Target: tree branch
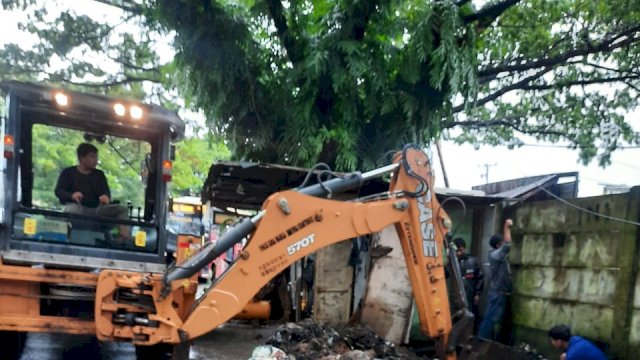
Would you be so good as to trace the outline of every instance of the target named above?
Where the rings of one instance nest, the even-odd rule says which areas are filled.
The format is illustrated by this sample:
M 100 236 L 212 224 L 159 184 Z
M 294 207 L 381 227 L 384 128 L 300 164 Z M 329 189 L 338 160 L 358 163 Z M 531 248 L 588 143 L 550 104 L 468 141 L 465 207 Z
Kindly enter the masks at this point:
M 480 70 L 477 76 L 484 77 L 505 72 L 513 72 L 524 71 L 542 67 L 551 67 L 564 62 L 572 58 L 602 52 L 609 52 L 619 48 L 627 46 L 639 40 L 640 38 L 631 36 L 640 30 L 640 26 L 635 26 L 619 33 L 608 37 L 597 44 L 585 44 L 582 48 L 573 49 L 552 57 L 544 57 L 534 61 L 511 64 L 513 60 L 507 62 L 502 64 Z M 626 40 L 616 41 L 626 36 Z
M 481 84 L 485 84 L 496 79 L 500 73 L 496 73 L 492 74 L 478 77 L 478 83 Z M 570 38 L 570 34 L 566 36 L 561 38 L 557 40 L 546 50 L 545 51 L 543 57 L 546 57 L 550 52 L 564 41 Z
M 364 38 L 364 34 L 367 26 L 372 15 L 377 11 L 377 7 L 381 1 L 378 0 L 370 0 L 366 1 L 355 1 L 352 6 L 345 11 L 346 13 L 350 15 L 345 23 L 343 23 L 342 33 L 344 34 L 343 39 L 352 40 L 360 41 Z
M 31 69 L 13 66 L 7 66 L 4 64 L 0 64 L 0 73 L 4 76 L 9 75 L 13 75 L 17 76 L 22 75 L 39 74 L 43 73 L 40 70 L 36 69 Z
M 137 77 L 132 76 L 128 76 L 123 79 L 109 82 L 104 82 L 98 83 L 90 82 L 86 83 L 82 82 L 76 82 L 71 80 L 65 79 L 61 79 L 62 82 L 67 83 L 73 85 L 82 86 L 92 88 L 107 88 L 115 86 L 133 83 L 148 81 L 158 83 L 156 79 Z
M 477 101 L 473 105 L 473 107 L 481 106 L 496 99 L 505 94 L 513 90 L 520 89 L 525 85 L 534 80 L 539 78 L 551 70 L 551 68 L 544 68 L 534 74 L 524 78 L 510 85 L 506 86 L 483 98 Z M 465 104 L 460 105 L 452 108 L 452 115 L 465 109 Z
M 485 128 L 497 126 L 509 127 L 521 133 L 526 134 L 553 135 L 562 136 L 566 135 L 562 132 L 548 129 L 549 126 L 539 126 L 534 128 L 528 129 L 523 128 L 515 122 L 522 120 L 523 116 L 514 116 L 512 117 L 507 117 L 497 120 L 490 120 L 486 121 L 480 120 L 455 121 L 449 122 L 444 126 L 447 128 L 452 128 L 458 126 L 470 128 Z
M 151 68 L 147 68 L 133 64 L 127 61 L 123 60 L 110 56 L 108 56 L 108 58 L 115 62 L 116 62 L 123 65 L 128 68 L 135 70 L 146 72 L 153 72 L 159 74 L 160 72 L 158 68 L 157 67 Z
M 562 37 L 557 40 L 546 49 L 541 57 L 547 57 L 549 53 L 559 46 L 563 42 L 571 39 L 571 35 L 572 31 L 568 31 L 568 34 L 564 37 Z M 477 82 L 480 84 L 484 84 L 489 82 L 497 78 L 500 73 L 495 73 L 479 77 Z M 521 58 L 515 59 L 510 62 L 521 62 L 527 58 Z M 572 28 L 573 30 L 573 25 Z
M 128 1 L 122 0 L 123 1 L 101 0 L 92 0 L 95 2 L 101 3 L 107 5 L 118 8 L 126 12 L 127 12 L 139 15 L 143 15 L 146 8 L 132 1 Z
M 631 69 L 625 70 L 617 69 L 601 65 L 588 62 L 587 63 L 581 62 L 576 62 L 576 64 L 580 64 L 590 66 L 595 68 L 604 70 L 618 73 L 623 74 L 629 73 L 633 74 L 640 75 L 640 72 L 629 70 Z
M 498 3 L 492 4 L 485 6 L 476 12 L 462 17 L 463 23 L 468 24 L 475 21 L 479 21 L 480 25 L 479 26 L 483 28 L 485 27 L 497 18 L 503 13 L 511 7 L 517 4 L 521 0 L 505 0 Z
M 509 127 L 513 124 L 511 121 L 519 120 L 519 117 L 509 117 L 504 119 L 496 120 L 490 120 L 486 121 L 478 120 L 454 121 L 447 122 L 445 125 L 446 128 L 450 128 L 458 126 L 466 127 L 481 128 L 485 128 L 493 126 L 509 126 Z
M 628 81 L 624 81 L 625 84 L 636 91 L 639 95 L 640 93 L 640 88 L 639 88 L 630 82 Z
M 563 82 L 559 82 L 552 84 L 526 85 L 519 88 L 522 90 L 543 90 L 556 89 L 574 86 L 582 86 L 586 85 L 606 83 L 617 82 L 626 82 L 626 80 L 640 79 L 640 76 L 636 75 L 630 76 L 626 76 L 603 78 L 591 79 L 579 80 Z
M 297 63 L 301 61 L 303 57 L 302 51 L 300 51 L 299 46 L 295 41 L 294 37 L 291 34 L 288 27 L 286 17 L 284 16 L 282 4 L 280 0 L 265 0 L 271 17 L 274 22 L 278 35 L 288 55 L 289 59 L 292 63 Z

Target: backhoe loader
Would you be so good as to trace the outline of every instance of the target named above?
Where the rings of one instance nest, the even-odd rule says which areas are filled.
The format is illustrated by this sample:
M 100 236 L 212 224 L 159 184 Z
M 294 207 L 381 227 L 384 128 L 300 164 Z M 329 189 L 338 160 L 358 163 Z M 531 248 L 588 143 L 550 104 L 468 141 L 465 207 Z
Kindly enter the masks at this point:
M 464 309 L 451 315 L 449 293 L 464 303 L 465 299 L 455 256 L 444 239 L 452 223 L 434 195 L 434 177 L 428 156 L 418 146 L 408 145 L 396 155 L 392 164 L 364 173 L 357 172 L 333 178 L 313 185 L 275 193 L 268 197 L 259 213 L 236 224 L 216 242 L 195 250 L 191 245 L 201 239 L 186 235 L 177 235 L 177 261 L 167 266 L 166 206 L 173 159 L 172 144 L 184 135 L 184 124 L 176 114 L 161 107 L 32 84 L 11 81 L 0 83 L 0 87 L 7 95 L 3 134 L 4 155 L 2 181 L 4 198 L 1 202 L 0 328 L 15 346 L 4 347 L 1 359 L 18 358 L 21 350 L 20 342 L 25 332 L 54 332 L 95 335 L 100 341 L 126 341 L 136 345 L 138 358 L 158 359 L 162 358 L 187 359 L 190 342 L 223 324 L 239 314 L 268 312 L 268 305 L 251 301 L 255 294 L 274 277 L 293 263 L 331 244 L 375 232 L 394 224 L 399 235 L 423 332 L 435 341 L 439 359 L 486 359 L 513 358 L 504 347 L 469 336 L 473 316 Z M 58 156 L 39 149 L 43 135 L 48 141 L 76 139 L 98 143 L 107 152 L 120 155 L 126 149 L 136 149 L 135 156 L 121 156 L 122 174 L 140 159 L 144 181 L 139 194 L 121 201 L 129 210 L 128 220 L 65 214 L 49 200 L 41 184 L 57 173 L 43 165 L 42 158 Z M 243 240 L 247 243 L 229 269 L 196 300 L 197 273 L 221 254 Z M 353 201 L 333 201 L 334 195 L 356 188 L 368 179 L 390 175 L 389 191 Z M 126 225 L 132 240 L 124 243 L 113 240 L 119 225 Z M 451 265 L 455 285 L 448 291 L 445 278 L 445 256 Z M 123 182 L 125 189 L 133 183 Z

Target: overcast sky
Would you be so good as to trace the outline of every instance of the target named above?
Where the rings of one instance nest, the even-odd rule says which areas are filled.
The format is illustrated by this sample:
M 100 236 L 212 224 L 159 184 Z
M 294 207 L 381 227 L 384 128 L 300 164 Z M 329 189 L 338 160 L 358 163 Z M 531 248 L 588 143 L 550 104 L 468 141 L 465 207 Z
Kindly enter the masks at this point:
M 606 168 L 599 167 L 596 160 L 587 166 L 583 166 L 578 162 L 578 151 L 557 147 L 553 144 L 543 144 L 521 137 L 525 143 L 532 145 L 512 150 L 502 147 L 481 146 L 478 150 L 471 145 L 459 145 L 446 141 L 442 143 L 442 152 L 451 189 L 469 190 L 472 186 L 486 183 L 484 176 L 488 169 L 488 181 L 492 182 L 530 176 L 562 172 L 579 171 L 579 196 L 593 196 L 603 194 L 603 184 L 628 185 L 626 186 L 640 185 L 640 148 L 622 149 L 613 154 L 611 165 Z M 0 9 L 0 30 L 3 35 L 0 39 L 0 44 L 10 42 L 28 44 L 34 41 L 17 30 L 17 22 L 24 18 Z M 118 17 L 106 6 L 93 1 L 74 2 L 74 6 L 79 13 L 100 14 L 100 19 Z M 626 116 L 636 130 L 640 130 L 640 110 Z M 437 158 L 434 158 L 436 164 L 437 186 L 444 186 L 442 171 Z M 433 149 L 434 156 L 438 153 Z
M 484 184 L 485 164 L 489 165 L 488 173 L 490 182 L 544 174 L 579 171 L 579 196 L 593 196 L 602 194 L 603 190 L 602 184 L 631 185 L 640 185 L 640 148 L 618 150 L 612 157 L 612 164 L 606 168 L 600 168 L 595 160 L 587 166 L 582 166 L 578 160 L 578 152 L 564 148 L 546 147 L 551 144 L 542 144 L 532 141 L 528 143 L 540 146 L 525 146 L 518 149 L 510 150 L 505 147 L 497 147 L 483 146 L 476 150 L 470 145 L 457 145 L 447 141 L 442 144 L 443 156 L 450 186 L 455 189 L 469 189 L 474 185 Z M 436 182 L 437 186 L 444 186 L 442 172 L 438 164 L 437 178 Z M 635 118 L 637 124 L 638 116 L 636 111 Z

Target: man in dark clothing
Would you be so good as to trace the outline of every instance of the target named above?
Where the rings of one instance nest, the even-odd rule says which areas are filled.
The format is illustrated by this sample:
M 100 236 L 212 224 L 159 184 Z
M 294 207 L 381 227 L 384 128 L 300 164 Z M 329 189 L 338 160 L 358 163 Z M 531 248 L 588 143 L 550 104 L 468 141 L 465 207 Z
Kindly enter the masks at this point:
M 127 209 L 117 204 L 111 204 L 111 195 L 107 180 L 104 174 L 101 170 L 96 169 L 98 158 L 98 151 L 96 147 L 87 143 L 83 143 L 77 147 L 78 164 L 64 169 L 60 174 L 55 189 L 55 194 L 63 205 L 63 212 L 92 216 L 99 216 L 123 219 L 128 219 Z M 128 231 L 128 227 L 121 227 L 121 235 Z
M 461 274 L 467 299 L 468 309 L 475 315 L 474 326 L 474 333 L 475 333 L 479 320 L 479 304 L 480 296 L 483 290 L 484 284 L 484 274 L 482 271 L 479 260 L 476 257 L 466 253 L 466 242 L 461 238 L 459 237 L 452 240 L 456 246 L 456 255 L 458 259 Z
M 566 325 L 556 325 L 550 329 L 548 333 L 552 346 L 556 348 L 561 349 L 563 353 L 560 358 L 562 360 L 606 360 L 606 358 L 602 351 L 589 341 L 579 336 L 572 336 L 570 328 Z
M 83 143 L 77 149 L 78 160 L 78 165 L 69 167 L 64 169 L 59 176 L 55 191 L 56 196 L 64 206 L 64 211 L 67 212 L 83 214 L 95 214 L 95 209 L 101 204 L 108 204 L 111 196 L 109 187 L 104 173 L 100 170 L 96 169 L 98 159 L 97 148 L 91 144 Z
M 491 237 L 490 242 L 491 249 L 488 256 L 490 267 L 490 281 L 486 308 L 483 320 L 480 326 L 478 335 L 483 338 L 489 339 L 493 339 L 493 332 L 495 325 L 501 322 L 508 297 L 512 290 L 512 283 L 510 265 L 507 256 L 511 248 L 511 237 L 510 228 L 512 225 L 512 219 L 507 219 L 504 224 L 503 229 L 503 235 L 496 234 Z

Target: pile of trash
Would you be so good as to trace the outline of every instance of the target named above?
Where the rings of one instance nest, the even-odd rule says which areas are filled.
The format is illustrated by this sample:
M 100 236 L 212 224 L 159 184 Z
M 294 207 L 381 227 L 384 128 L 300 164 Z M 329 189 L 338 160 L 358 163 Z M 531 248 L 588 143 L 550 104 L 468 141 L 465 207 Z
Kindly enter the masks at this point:
M 534 348 L 530 345 L 526 343 L 521 343 L 521 344 L 517 346 L 518 351 L 523 352 L 521 353 L 525 354 L 527 360 L 548 360 L 545 356 L 541 354 Z
M 421 359 L 408 350 L 397 346 L 390 342 L 378 336 L 370 329 L 361 325 L 342 327 L 334 329 L 325 325 L 319 324 L 308 319 L 296 324 L 288 323 L 277 330 L 272 337 L 265 342 L 269 345 L 256 348 L 251 359 L 296 360 L 360 360 L 383 359 Z
M 416 347 L 410 348 L 396 345 L 378 336 L 370 329 L 362 325 L 358 325 L 333 328 L 308 319 L 296 324 L 290 323 L 281 326 L 271 337 L 266 340 L 266 345 L 255 348 L 250 360 L 371 360 L 376 359 L 405 360 L 435 359 L 435 350 L 432 346 Z M 496 358 L 508 358 L 516 360 L 547 360 L 529 345 L 525 343 L 512 347 L 493 342 L 491 354 Z M 474 348 L 486 358 L 488 349 L 482 340 L 476 338 Z

